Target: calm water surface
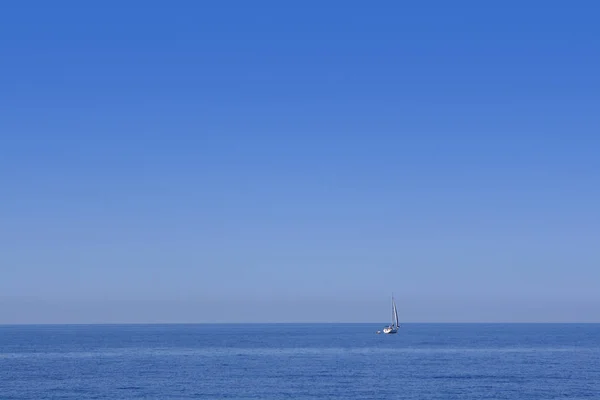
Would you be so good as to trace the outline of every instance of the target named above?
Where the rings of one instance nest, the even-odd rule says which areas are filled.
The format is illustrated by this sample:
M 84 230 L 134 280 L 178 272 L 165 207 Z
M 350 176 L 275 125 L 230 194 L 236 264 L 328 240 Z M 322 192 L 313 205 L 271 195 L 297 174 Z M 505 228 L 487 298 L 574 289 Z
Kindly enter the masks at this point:
M 375 335 L 383 324 L 297 324 L 253 325 L 128 325 L 54 326 L 0 326 L 0 399 L 295 399 L 600 399 L 600 324 L 405 324 L 397 335 Z

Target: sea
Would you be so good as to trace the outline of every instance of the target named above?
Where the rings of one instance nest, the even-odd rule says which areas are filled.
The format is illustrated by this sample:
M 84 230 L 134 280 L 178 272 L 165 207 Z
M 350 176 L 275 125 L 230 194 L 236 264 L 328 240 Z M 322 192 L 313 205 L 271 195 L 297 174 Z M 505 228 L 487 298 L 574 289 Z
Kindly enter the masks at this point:
M 404 324 L 396 335 L 375 334 L 384 324 L 166 324 L 162 325 L 54 325 L 0 326 L 0 399 L 345 399 L 600 399 L 600 324 Z

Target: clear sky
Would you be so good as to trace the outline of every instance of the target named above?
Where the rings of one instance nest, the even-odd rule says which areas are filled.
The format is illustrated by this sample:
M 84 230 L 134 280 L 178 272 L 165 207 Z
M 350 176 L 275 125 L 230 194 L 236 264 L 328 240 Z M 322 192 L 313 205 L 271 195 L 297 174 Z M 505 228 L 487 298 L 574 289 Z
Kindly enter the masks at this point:
M 0 18 L 0 323 L 353 321 L 386 322 L 390 313 L 389 295 L 396 293 L 401 321 L 600 321 L 600 4 L 596 1 L 424 1 L 420 2 L 310 1 L 107 1 L 14 1 L 3 5 Z

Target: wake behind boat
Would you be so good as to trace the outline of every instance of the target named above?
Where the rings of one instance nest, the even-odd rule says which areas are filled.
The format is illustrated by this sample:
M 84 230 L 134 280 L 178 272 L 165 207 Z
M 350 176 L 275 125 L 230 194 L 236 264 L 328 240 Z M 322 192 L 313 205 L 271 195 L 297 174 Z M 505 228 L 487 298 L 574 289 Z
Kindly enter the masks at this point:
M 398 318 L 397 309 L 393 295 L 392 296 L 392 324 L 383 328 L 383 333 L 386 334 L 396 334 L 398 331 L 399 325 Z M 379 330 L 378 333 L 380 333 Z

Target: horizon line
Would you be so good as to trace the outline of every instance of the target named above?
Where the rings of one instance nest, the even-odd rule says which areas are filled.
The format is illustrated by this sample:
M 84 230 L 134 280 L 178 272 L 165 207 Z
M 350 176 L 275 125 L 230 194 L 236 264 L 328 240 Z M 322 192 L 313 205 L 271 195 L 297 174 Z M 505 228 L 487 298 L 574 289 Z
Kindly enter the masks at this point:
M 61 322 L 53 323 L 49 322 L 7 323 L 0 323 L 0 327 L 7 326 L 110 326 L 118 325 L 125 326 L 137 325 L 135 326 L 162 325 L 372 325 L 387 324 L 384 322 L 314 322 L 306 321 L 304 322 Z M 459 325 L 507 325 L 544 324 L 578 325 L 583 324 L 600 324 L 600 321 L 580 321 L 582 322 L 574 321 L 565 322 L 557 321 L 502 321 L 488 322 L 484 321 L 474 322 L 447 321 L 441 322 L 414 322 L 403 322 L 399 325 L 450 325 L 454 324 Z

